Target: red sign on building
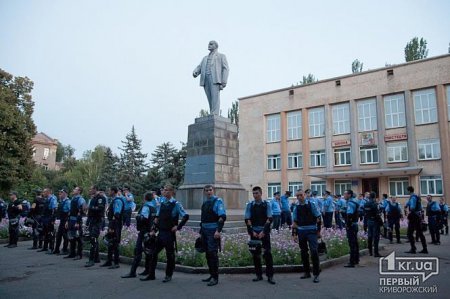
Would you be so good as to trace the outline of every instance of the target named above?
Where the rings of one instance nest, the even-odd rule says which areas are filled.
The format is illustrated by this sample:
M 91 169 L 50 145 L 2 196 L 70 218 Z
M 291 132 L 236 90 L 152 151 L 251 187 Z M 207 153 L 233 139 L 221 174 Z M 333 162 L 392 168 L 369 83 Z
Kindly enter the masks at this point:
M 384 139 L 385 141 L 389 141 L 406 140 L 408 138 L 406 133 L 399 133 L 401 134 L 397 134 L 385 135 Z

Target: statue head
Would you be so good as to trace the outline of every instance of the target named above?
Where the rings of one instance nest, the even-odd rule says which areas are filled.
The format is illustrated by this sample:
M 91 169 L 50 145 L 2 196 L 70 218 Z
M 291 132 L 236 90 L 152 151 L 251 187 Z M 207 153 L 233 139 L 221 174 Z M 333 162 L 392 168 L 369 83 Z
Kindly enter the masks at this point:
M 218 43 L 215 41 L 213 40 L 209 42 L 208 46 L 208 50 L 210 51 L 214 51 L 214 50 L 218 49 Z

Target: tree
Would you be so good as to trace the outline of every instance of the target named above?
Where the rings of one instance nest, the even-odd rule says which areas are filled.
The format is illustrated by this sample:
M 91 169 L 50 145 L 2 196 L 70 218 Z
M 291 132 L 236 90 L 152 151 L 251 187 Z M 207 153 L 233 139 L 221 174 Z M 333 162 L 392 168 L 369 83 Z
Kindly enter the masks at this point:
M 177 150 L 170 142 L 165 142 L 157 147 L 151 155 L 152 168 L 149 174 L 150 175 L 159 180 L 160 184 L 164 184 L 169 183 L 177 187 L 181 184 L 184 178 L 184 170 L 186 158 L 186 146 L 183 142 L 181 149 Z
M 102 187 L 109 187 L 114 186 L 118 184 L 118 171 L 119 159 L 112 151 L 109 147 L 106 147 L 104 153 L 104 161 L 99 180 L 98 180 L 97 184 Z
M 204 117 L 209 115 L 209 111 L 206 109 L 201 109 L 199 113 L 199 117 Z
M 118 148 L 123 151 L 120 155 L 119 183 L 129 185 L 132 189 L 132 191 L 138 193 L 143 192 L 143 178 L 145 173 L 148 169 L 148 165 L 146 162 L 147 154 L 141 153 L 141 140 L 137 136 L 133 125 L 131 132 L 126 136 L 126 140 L 122 142 L 124 148 Z
M 239 126 L 239 103 L 236 99 L 236 101 L 232 103 L 232 107 L 228 110 L 228 117 L 231 121 L 231 123 L 235 124 L 238 128 Z
M 362 72 L 363 65 L 362 61 L 361 63 L 358 59 L 355 59 L 352 63 L 352 73 L 358 73 Z
M 32 118 L 34 103 L 32 100 L 31 92 L 33 88 L 33 83 L 28 77 L 14 77 L 0 68 L 0 193 L 6 193 L 13 188 L 18 186 L 20 182 L 28 180 L 31 176 L 35 165 L 32 159 L 32 149 L 31 140 L 36 133 L 36 128 Z
M 405 54 L 405 61 L 407 62 L 426 58 L 428 54 L 427 44 L 426 40 L 422 38 L 418 39 L 418 37 L 414 37 L 410 42 L 408 42 L 404 50 Z
M 309 73 L 307 76 L 303 76 L 302 81 L 299 82 L 295 85 L 303 85 L 313 83 L 318 81 L 318 80 L 313 74 Z

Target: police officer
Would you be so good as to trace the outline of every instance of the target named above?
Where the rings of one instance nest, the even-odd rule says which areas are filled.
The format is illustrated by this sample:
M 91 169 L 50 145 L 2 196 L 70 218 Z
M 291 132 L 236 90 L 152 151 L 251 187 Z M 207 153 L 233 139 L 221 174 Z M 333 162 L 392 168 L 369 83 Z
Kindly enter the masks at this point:
M 384 224 L 383 227 L 383 237 L 386 238 L 388 237 L 388 224 L 386 211 L 386 207 L 389 202 L 387 194 L 383 194 L 379 205 L 381 214 L 383 215 Z
M 347 204 L 346 217 L 345 224 L 346 222 L 346 229 L 347 237 L 350 249 L 350 259 L 348 264 L 343 267 L 354 268 L 356 264 L 359 264 L 359 247 L 357 234 L 358 232 L 359 202 L 354 198 L 354 194 L 352 190 L 346 190 L 344 193 L 344 198 Z
M 70 242 L 70 254 L 63 258 L 74 258 L 74 260 L 78 260 L 82 259 L 82 251 L 83 247 L 82 240 L 82 218 L 84 214 L 84 210 L 86 206 L 86 201 L 81 195 L 83 190 L 81 186 L 76 186 L 72 192 L 73 196 L 70 203 L 70 210 L 68 220 L 66 223 L 66 227 L 68 230 L 68 235 Z
M 211 184 L 204 186 L 204 194 L 206 198 L 201 207 L 201 227 L 200 234 L 202 239 L 202 243 L 205 251 L 210 277 L 201 281 L 208 282 L 207 286 L 213 286 L 218 284 L 218 272 L 219 264 L 218 251 L 220 244 L 221 235 L 220 235 L 226 219 L 226 212 L 222 198 L 220 198 L 214 195 L 214 188 Z
M 440 236 L 441 214 L 441 210 L 438 203 L 435 201 L 433 201 L 431 195 L 427 195 L 426 199 L 427 199 L 428 204 L 426 209 L 426 213 L 428 217 L 428 221 L 429 229 L 432 241 L 431 244 L 438 245 L 440 245 Z
M 13 248 L 17 247 L 18 238 L 19 234 L 19 222 L 20 214 L 23 209 L 21 202 L 17 196 L 17 192 L 14 191 L 10 193 L 10 202 L 7 210 L 9 222 L 9 243 L 4 247 Z
M 323 200 L 324 226 L 326 228 L 330 228 L 332 227 L 333 215 L 335 209 L 334 205 L 333 198 L 330 191 L 325 191 L 325 199 Z
M 36 196 L 34 201 L 31 207 L 31 210 L 29 215 L 34 221 L 32 226 L 33 232 L 32 231 L 33 241 L 33 246 L 27 249 L 33 250 L 42 248 L 43 236 L 43 228 L 42 219 L 44 214 L 45 206 L 45 199 L 41 195 L 43 190 L 39 189 L 35 189 Z
M 89 203 L 88 208 L 88 227 L 90 246 L 90 250 L 89 259 L 85 266 L 86 267 L 90 267 L 94 266 L 96 262 L 100 262 L 99 255 L 99 249 L 98 238 L 102 229 L 103 220 L 104 220 L 106 202 L 107 200 L 102 192 L 95 185 L 90 187 L 90 193 L 92 197 Z
M 281 211 L 281 225 L 283 228 L 285 224 L 287 224 L 290 230 L 292 223 L 292 217 L 289 203 L 289 199 L 292 193 L 290 192 L 292 191 L 286 191 L 284 195 L 280 197 Z
M 119 195 L 119 189 L 116 187 L 111 187 L 110 192 L 111 202 L 108 208 L 107 216 L 108 220 L 108 231 L 106 236 L 109 241 L 107 260 L 101 267 L 109 267 L 109 269 L 115 269 L 120 267 L 119 262 L 119 247 L 121 239 L 121 233 L 123 224 L 123 220 L 125 201 L 123 197 Z
M 408 185 L 407 190 L 410 195 L 409 199 L 405 206 L 405 215 L 408 209 L 409 210 L 407 214 L 408 222 L 407 234 L 411 246 L 410 250 L 404 253 L 410 253 L 415 254 L 416 252 L 415 240 L 414 235 L 414 231 L 416 231 L 416 235 L 421 241 L 423 249 L 419 253 L 428 253 L 426 241 L 422 228 L 422 205 L 420 197 L 414 193 L 414 187 Z
M 338 228 L 341 229 L 344 227 L 345 221 L 347 217 L 346 215 L 347 209 L 347 202 L 344 198 L 343 195 L 338 194 L 337 197 L 336 207 L 335 216 L 336 214 L 338 215 L 338 219 L 336 221 Z
M 278 231 L 279 231 L 281 220 L 281 211 L 280 196 L 280 192 L 275 192 L 274 195 L 273 199 L 270 201 L 271 203 L 273 223 L 273 229 L 275 229 Z
M 359 194 L 358 200 L 359 208 L 358 212 L 360 221 L 363 221 L 363 226 L 364 232 L 367 232 L 368 227 L 367 218 L 365 217 L 364 208 L 365 204 L 369 199 L 370 192 L 366 192 L 363 194 Z
M 173 197 L 175 193 L 174 187 L 170 185 L 165 185 L 163 192 L 163 196 L 160 200 L 160 204 L 155 221 L 156 227 L 159 231 L 156 241 L 156 247 L 152 256 L 151 266 L 150 268 L 149 275 L 154 276 L 159 253 L 165 248 L 167 261 L 165 278 L 163 280 L 164 283 L 171 281 L 175 265 L 175 255 L 176 233 L 179 229 L 180 231 L 189 219 L 189 215 L 184 210 L 180 202 L 179 202 Z M 179 217 L 183 218 L 178 224 Z M 156 229 L 152 232 L 155 233 Z
M 52 254 L 60 254 L 60 246 L 63 239 L 63 243 L 62 254 L 68 254 L 68 243 L 69 243 L 67 235 L 67 230 L 65 226 L 68 219 L 71 205 L 70 204 L 70 200 L 68 197 L 68 193 L 67 189 L 63 188 L 63 189 L 59 190 L 59 194 L 60 202 L 58 206 L 58 212 L 59 224 L 56 235 L 56 241 L 55 248 Z
M 266 275 L 270 284 L 275 284 L 273 277 L 274 273 L 273 264 L 273 259 L 271 251 L 270 230 L 272 219 L 271 205 L 267 201 L 262 199 L 262 191 L 261 187 L 257 186 L 252 188 L 253 200 L 247 204 L 245 212 L 245 222 L 247 227 L 247 231 L 251 240 L 257 240 L 262 241 L 262 248 L 264 251 L 263 255 L 266 266 Z M 255 250 L 251 251 L 256 274 L 256 278 L 253 279 L 254 282 L 262 280 L 261 248 L 259 247 Z
M 317 195 L 318 193 L 316 190 L 312 191 L 310 189 L 306 189 L 308 190 L 305 190 L 305 196 L 306 200 L 307 200 L 314 204 L 321 214 L 319 218 L 319 220 L 317 226 L 318 231 L 321 231 L 322 225 L 322 217 L 323 203 L 321 199 L 319 199 Z
M 43 212 L 42 219 L 41 217 L 43 231 L 42 231 L 44 243 L 43 248 L 38 251 L 45 252 L 50 248 L 50 250 L 53 250 L 54 234 L 54 225 L 56 217 L 56 210 L 58 205 L 57 202 L 57 198 L 52 194 L 52 190 L 49 188 L 45 188 L 42 193 L 44 201 Z
M 376 201 L 376 192 L 370 192 L 369 197 L 365 204 L 364 209 L 364 214 L 367 219 L 368 231 L 368 242 L 369 256 L 380 257 L 382 256 L 379 253 L 380 228 L 382 220 L 380 215 L 381 211 L 380 211 L 378 203 Z
M 126 186 L 123 187 L 123 196 L 125 200 L 124 215 L 123 224 L 128 227 L 129 227 L 131 223 L 131 219 L 133 208 L 134 207 L 135 207 L 134 199 L 134 195 L 130 192 L 130 187 L 126 185 Z
M 439 206 L 440 206 L 441 211 L 442 215 L 442 226 L 441 233 L 443 236 L 444 232 L 444 228 L 445 230 L 445 235 L 448 235 L 449 230 L 448 225 L 448 206 L 445 201 L 445 197 L 441 197 Z
M 136 270 L 139 265 L 142 258 L 142 254 L 144 250 L 143 245 L 144 239 L 147 233 L 148 235 L 153 227 L 154 223 L 154 219 L 156 215 L 156 201 L 154 200 L 151 192 L 144 193 L 144 203 L 138 213 L 136 217 L 136 226 L 139 233 L 136 241 L 136 245 L 134 251 L 134 259 L 129 273 L 121 277 L 124 278 L 129 278 L 136 277 Z M 151 255 L 146 253 L 145 266 L 148 273 L 151 261 Z M 156 277 L 148 276 L 140 280 L 154 280 Z
M 396 197 L 391 197 L 391 201 L 387 202 L 385 210 L 389 228 L 388 231 L 388 237 L 390 241 L 391 245 L 393 242 L 393 231 L 395 227 L 396 240 L 399 245 L 401 243 L 400 238 L 400 220 L 403 216 L 402 215 L 402 210 L 400 205 L 397 201 Z
M 314 283 L 318 283 L 319 281 L 320 268 L 318 250 L 318 235 L 317 224 L 321 214 L 315 205 L 311 202 L 306 200 L 303 190 L 297 190 L 296 195 L 299 203 L 294 207 L 293 216 L 293 232 L 294 240 L 298 242 L 300 247 L 302 260 L 305 273 L 300 279 L 306 279 L 311 277 L 308 249 L 308 244 L 311 255 L 313 266 Z

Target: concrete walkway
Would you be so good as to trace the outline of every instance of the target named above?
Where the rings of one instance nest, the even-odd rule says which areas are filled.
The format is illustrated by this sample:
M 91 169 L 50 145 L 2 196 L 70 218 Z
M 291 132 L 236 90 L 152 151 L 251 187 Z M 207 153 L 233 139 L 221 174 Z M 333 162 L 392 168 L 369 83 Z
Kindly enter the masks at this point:
M 321 280 L 319 284 L 315 284 L 310 280 L 300 280 L 297 273 L 275 275 L 276 286 L 269 285 L 266 281 L 252 282 L 253 275 L 221 275 L 219 285 L 210 288 L 200 281 L 207 275 L 175 273 L 172 281 L 166 284 L 160 282 L 164 276 L 164 271 L 157 271 L 157 280 L 142 282 L 137 279 L 123 279 L 119 276 L 128 272 L 130 266 L 122 264 L 119 269 L 111 270 L 98 267 L 84 268 L 85 259 L 78 261 L 64 259 L 60 256 L 47 255 L 26 249 L 31 245 L 31 241 L 21 242 L 16 249 L 0 248 L 0 298 L 81 298 L 85 297 L 94 298 L 231 298 L 369 298 L 393 297 L 400 298 L 422 297 L 449 298 L 450 290 L 450 236 L 442 236 L 441 246 L 429 245 L 430 257 L 440 257 L 440 274 L 427 280 L 422 286 L 438 286 L 438 294 L 380 294 L 379 289 L 378 258 L 367 256 L 363 257 L 359 267 L 350 269 L 337 265 L 323 271 L 320 276 Z M 411 256 L 403 253 L 410 248 L 408 244 L 388 245 L 382 254 L 386 255 L 395 250 L 397 256 Z

